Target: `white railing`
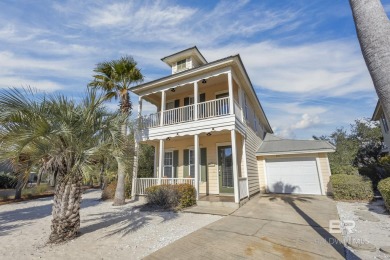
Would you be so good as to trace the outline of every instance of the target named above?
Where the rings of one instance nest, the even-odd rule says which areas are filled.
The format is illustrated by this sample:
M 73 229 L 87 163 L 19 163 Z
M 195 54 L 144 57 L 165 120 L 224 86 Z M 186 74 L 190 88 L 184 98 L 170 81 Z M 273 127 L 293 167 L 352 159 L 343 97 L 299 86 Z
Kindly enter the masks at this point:
M 137 178 L 136 181 L 136 194 L 139 195 L 143 195 L 147 194 L 145 192 L 147 188 L 153 186 L 158 185 L 158 178 Z
M 169 125 L 184 122 L 191 121 L 193 120 L 194 106 L 195 105 L 187 105 L 189 106 L 185 106 L 168 110 L 164 111 L 164 125 Z
M 200 103 L 198 105 L 198 119 L 202 119 L 207 118 L 220 116 L 229 114 L 229 97 L 218 99 L 217 99 Z
M 198 119 L 203 119 L 221 116 L 228 115 L 230 111 L 229 101 L 229 97 L 218 99 L 203 102 L 198 104 Z M 163 116 L 163 125 L 171 125 L 179 123 L 193 121 L 194 119 L 194 105 L 185 106 L 164 111 Z M 161 125 L 160 119 L 161 111 L 156 113 L 152 114 L 142 117 L 142 126 L 145 130 L 145 128 L 152 128 L 157 127 Z M 241 120 L 241 109 L 238 103 L 234 100 L 234 111 L 237 118 Z
M 158 127 L 160 124 L 160 112 L 158 112 L 153 114 L 152 114 L 142 117 L 142 120 L 143 128 L 149 128 Z
M 159 178 L 137 178 L 136 181 L 136 195 L 145 195 L 146 193 L 146 189 L 152 186 L 159 185 Z M 195 178 L 162 178 L 161 180 L 161 184 L 166 184 L 164 185 L 171 184 L 169 185 L 178 184 L 190 184 L 194 186 L 195 182 Z
M 242 120 L 242 111 L 239 104 L 238 105 L 237 101 L 234 101 L 234 110 L 237 120 L 238 118 L 241 122 Z
M 247 180 L 247 178 L 245 177 L 241 177 L 243 178 L 239 178 L 239 195 L 240 199 L 242 199 L 248 197 Z

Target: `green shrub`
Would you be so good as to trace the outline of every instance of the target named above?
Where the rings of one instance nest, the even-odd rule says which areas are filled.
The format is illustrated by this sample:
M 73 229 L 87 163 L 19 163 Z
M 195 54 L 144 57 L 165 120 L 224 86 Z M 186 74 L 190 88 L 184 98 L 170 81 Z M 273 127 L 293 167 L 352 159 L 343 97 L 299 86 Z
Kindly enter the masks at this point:
M 107 200 L 114 199 L 115 195 L 116 185 L 117 187 L 117 183 L 115 180 L 104 187 L 102 194 L 102 200 Z
M 195 204 L 196 202 L 195 189 L 192 185 L 188 184 L 180 184 L 176 185 L 159 185 L 150 187 L 146 189 L 146 196 L 148 203 L 154 205 L 159 206 L 165 208 L 183 208 L 191 206 Z
M 46 184 L 41 184 L 41 185 L 30 188 L 23 189 L 22 192 L 22 196 L 24 196 L 30 198 L 37 195 L 42 195 L 46 193 L 46 192 L 50 190 L 50 187 Z
M 390 211 L 390 178 L 386 178 L 386 179 L 381 180 L 378 185 L 378 189 L 381 194 L 383 199 L 385 203 L 386 208 Z
M 331 170 L 332 174 L 340 174 L 353 175 L 358 174 L 358 170 L 357 168 L 352 166 L 353 165 L 331 165 Z
M 17 182 L 17 178 L 15 176 L 8 174 L 4 173 L 0 173 L 0 189 L 14 189 L 16 186 Z
M 331 176 L 331 183 L 332 185 L 334 198 L 337 200 L 371 200 L 373 197 L 373 190 L 371 181 L 367 177 L 356 175 L 337 174 Z

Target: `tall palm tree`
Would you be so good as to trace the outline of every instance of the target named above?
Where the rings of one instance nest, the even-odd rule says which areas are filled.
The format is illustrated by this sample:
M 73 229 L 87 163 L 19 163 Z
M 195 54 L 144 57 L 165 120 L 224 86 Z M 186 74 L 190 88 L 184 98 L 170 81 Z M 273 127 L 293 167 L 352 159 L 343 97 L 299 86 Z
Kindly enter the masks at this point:
M 51 233 L 48 242 L 56 243 L 71 239 L 76 236 L 80 226 L 80 217 L 79 213 L 82 191 L 81 187 L 83 167 L 90 162 L 90 158 L 104 146 L 100 141 L 100 135 L 105 124 L 106 112 L 102 104 L 104 99 L 96 95 L 95 91 L 90 91 L 82 103 L 77 104 L 63 96 L 41 96 L 31 91 L 27 93 L 15 89 L 11 90 L 1 90 L 0 95 L 0 142 L 0 161 L 10 158 L 22 158 L 26 153 L 30 165 L 44 162 L 45 169 L 49 169 L 51 174 L 57 173 L 57 183 L 55 187 L 55 191 L 52 215 Z M 22 164 L 26 160 L 20 160 Z
M 105 93 L 106 99 L 119 98 L 120 102 L 120 110 L 123 115 L 128 116 L 131 114 L 132 107 L 129 90 L 131 86 L 142 81 L 143 80 L 143 76 L 134 59 L 128 55 L 117 60 L 99 63 L 94 70 L 97 74 L 93 76 L 94 80 L 89 85 L 90 87 L 102 89 Z M 125 161 L 120 157 L 116 157 L 118 168 L 117 185 L 114 200 L 114 205 L 123 205 L 125 202 L 125 179 L 127 170 Z M 127 128 L 125 123 L 122 127 L 122 135 L 127 135 Z
M 349 0 L 361 49 L 364 58 L 378 96 L 386 116 L 390 120 L 390 37 L 390 22 L 380 0 Z

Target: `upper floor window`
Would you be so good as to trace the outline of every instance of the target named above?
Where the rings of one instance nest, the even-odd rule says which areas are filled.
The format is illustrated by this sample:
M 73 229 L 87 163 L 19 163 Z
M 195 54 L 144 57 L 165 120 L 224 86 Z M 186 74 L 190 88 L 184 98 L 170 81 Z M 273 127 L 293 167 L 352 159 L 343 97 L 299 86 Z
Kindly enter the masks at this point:
M 388 124 L 385 116 L 384 113 L 382 113 L 381 118 L 381 122 L 383 126 L 385 132 L 387 133 L 389 130 Z
M 258 126 L 257 119 L 255 116 L 254 121 L 254 128 L 257 133 L 258 130 Z
M 185 70 L 186 68 L 186 59 L 184 59 L 177 62 L 177 71 Z

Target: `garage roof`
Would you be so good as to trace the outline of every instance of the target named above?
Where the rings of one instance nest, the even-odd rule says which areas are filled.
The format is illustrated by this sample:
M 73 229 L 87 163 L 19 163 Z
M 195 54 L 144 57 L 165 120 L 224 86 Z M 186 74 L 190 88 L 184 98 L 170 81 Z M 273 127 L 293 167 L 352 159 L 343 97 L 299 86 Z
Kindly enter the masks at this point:
M 335 152 L 335 147 L 327 141 L 319 140 L 303 140 L 283 139 L 276 136 L 272 134 L 267 133 L 263 142 L 260 147 L 256 153 L 256 155 L 261 156 L 267 155 L 288 154 L 302 154 L 309 153 L 330 152 Z

